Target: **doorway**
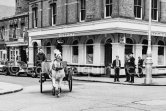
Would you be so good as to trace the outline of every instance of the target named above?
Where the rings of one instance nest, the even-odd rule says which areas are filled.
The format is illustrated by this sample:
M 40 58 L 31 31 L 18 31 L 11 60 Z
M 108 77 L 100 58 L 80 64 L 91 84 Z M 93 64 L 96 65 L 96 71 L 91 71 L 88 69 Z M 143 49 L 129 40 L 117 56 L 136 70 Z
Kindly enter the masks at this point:
M 111 39 L 108 39 L 105 44 L 105 65 L 106 67 L 112 63 L 112 43 L 111 45 L 112 41 Z

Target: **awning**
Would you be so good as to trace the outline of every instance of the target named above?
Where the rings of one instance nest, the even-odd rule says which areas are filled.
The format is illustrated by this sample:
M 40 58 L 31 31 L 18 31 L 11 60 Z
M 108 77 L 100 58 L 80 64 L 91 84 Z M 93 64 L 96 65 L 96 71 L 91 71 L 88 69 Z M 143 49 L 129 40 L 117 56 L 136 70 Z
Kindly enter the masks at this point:
M 51 38 L 70 37 L 76 36 L 91 35 L 99 34 L 116 33 L 125 33 L 141 35 L 148 35 L 148 22 L 146 21 L 142 21 L 127 19 L 119 18 L 115 18 L 117 19 L 109 19 L 96 21 L 90 22 L 80 23 L 68 25 L 61 26 L 50 28 L 42 28 L 29 30 L 29 37 L 33 38 L 32 39 L 32 40 L 43 39 Z M 162 23 L 152 23 L 152 27 L 151 28 L 152 32 L 152 36 L 161 36 L 166 37 L 166 25 Z

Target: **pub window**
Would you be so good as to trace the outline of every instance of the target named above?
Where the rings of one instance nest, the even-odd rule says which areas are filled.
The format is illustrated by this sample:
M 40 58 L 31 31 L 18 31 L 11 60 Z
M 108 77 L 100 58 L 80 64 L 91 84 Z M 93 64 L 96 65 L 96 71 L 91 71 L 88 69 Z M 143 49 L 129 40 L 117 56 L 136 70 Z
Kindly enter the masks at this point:
M 86 46 L 86 63 L 89 64 L 93 64 L 93 40 L 91 39 L 87 41 Z
M 84 21 L 86 17 L 86 0 L 81 0 L 80 5 L 80 21 Z
M 143 43 L 142 50 L 142 59 L 144 59 L 145 61 L 146 58 L 148 46 L 148 40 L 143 40 L 142 45 Z
M 35 28 L 37 27 L 38 15 L 37 17 L 38 13 L 38 8 L 36 7 L 32 9 L 32 27 Z
M 46 45 L 46 56 L 47 60 L 51 60 L 51 43 L 49 41 Z
M 105 0 L 105 17 L 110 17 L 112 14 L 112 0 Z
M 57 10 L 57 6 L 56 3 L 52 3 L 54 4 L 51 4 L 51 19 L 52 25 L 55 25 L 56 23 Z
M 159 41 L 158 44 L 158 65 L 164 65 L 164 42 L 163 41 Z
M 135 18 L 142 19 L 142 2 L 141 1 L 143 0 L 134 0 L 134 12 Z
M 72 63 L 78 63 L 78 41 L 76 39 L 73 43 L 72 50 Z
M 157 0 L 152 0 L 152 20 L 154 20 L 158 21 L 158 4 Z

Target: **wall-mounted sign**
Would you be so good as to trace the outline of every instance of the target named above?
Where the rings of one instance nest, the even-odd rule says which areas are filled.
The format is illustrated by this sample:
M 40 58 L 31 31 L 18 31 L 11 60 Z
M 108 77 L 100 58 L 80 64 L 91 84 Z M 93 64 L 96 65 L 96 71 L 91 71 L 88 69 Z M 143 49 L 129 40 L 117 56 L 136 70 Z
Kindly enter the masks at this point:
M 73 33 L 61 33 L 63 34 L 58 34 L 58 37 L 68 37 L 76 35 Z

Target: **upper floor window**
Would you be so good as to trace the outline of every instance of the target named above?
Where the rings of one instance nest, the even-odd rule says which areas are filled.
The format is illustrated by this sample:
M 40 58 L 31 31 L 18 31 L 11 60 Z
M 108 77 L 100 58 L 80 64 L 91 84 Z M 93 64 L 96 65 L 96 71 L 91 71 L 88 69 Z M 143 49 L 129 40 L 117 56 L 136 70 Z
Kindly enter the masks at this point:
M 141 1 L 143 0 L 134 0 L 134 12 L 135 18 L 142 19 L 142 2 Z
M 57 8 L 56 3 L 52 3 L 54 4 L 51 4 L 51 21 L 52 25 L 55 25 L 56 23 L 57 10 Z
M 38 15 L 37 17 L 38 13 L 38 8 L 36 7 L 32 9 L 32 26 L 33 28 L 37 27 Z
M 86 17 L 86 0 L 81 0 L 80 4 L 81 2 L 80 7 L 80 21 L 84 21 Z
M 112 14 L 112 0 L 105 0 L 105 17 L 110 17 Z
M 158 21 L 158 4 L 157 0 L 152 0 L 152 20 L 154 20 Z

